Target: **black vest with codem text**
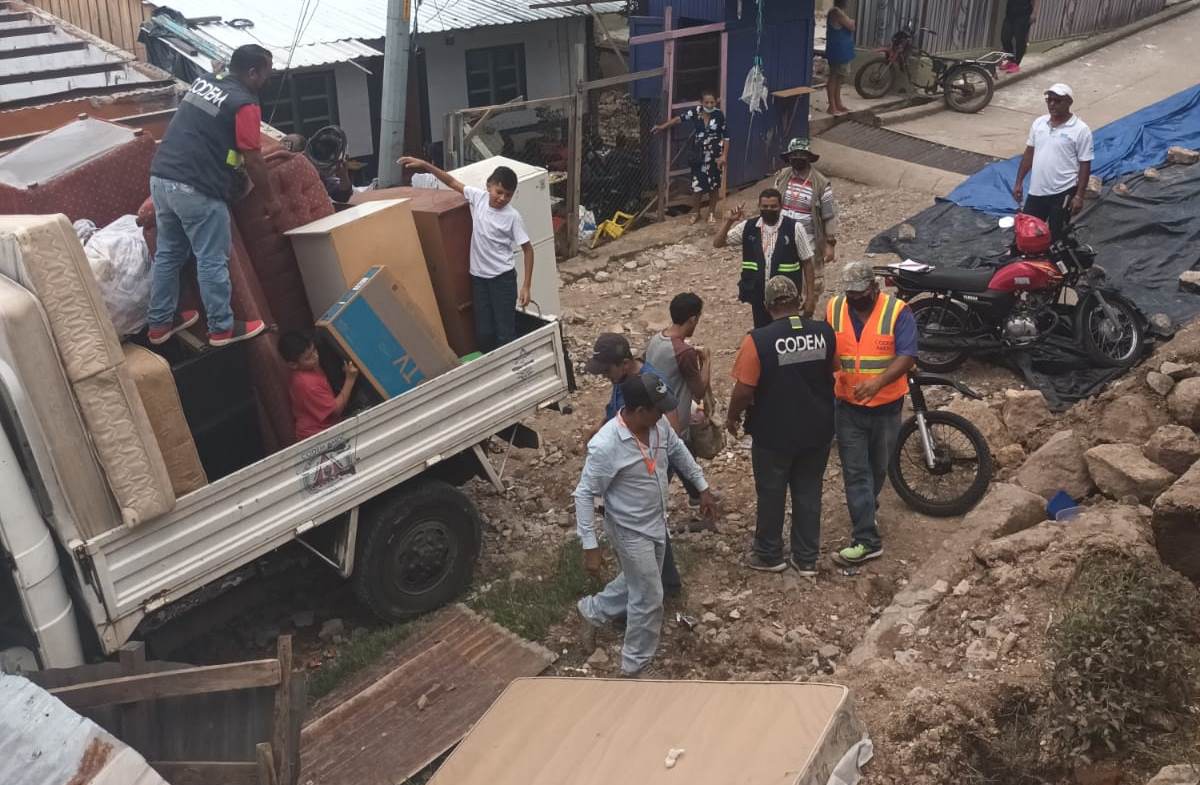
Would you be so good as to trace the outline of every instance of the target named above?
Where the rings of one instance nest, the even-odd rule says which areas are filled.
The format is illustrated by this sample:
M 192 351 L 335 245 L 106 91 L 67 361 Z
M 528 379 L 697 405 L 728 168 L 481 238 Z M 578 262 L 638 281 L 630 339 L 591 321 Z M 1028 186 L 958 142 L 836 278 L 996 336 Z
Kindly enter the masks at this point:
M 754 403 L 749 412 L 746 430 L 752 435 L 754 446 L 785 452 L 796 452 L 806 448 L 829 444 L 834 433 L 834 384 L 830 362 L 836 351 L 836 335 L 826 322 L 792 316 L 776 320 L 764 327 L 750 332 L 762 371 L 754 393 Z

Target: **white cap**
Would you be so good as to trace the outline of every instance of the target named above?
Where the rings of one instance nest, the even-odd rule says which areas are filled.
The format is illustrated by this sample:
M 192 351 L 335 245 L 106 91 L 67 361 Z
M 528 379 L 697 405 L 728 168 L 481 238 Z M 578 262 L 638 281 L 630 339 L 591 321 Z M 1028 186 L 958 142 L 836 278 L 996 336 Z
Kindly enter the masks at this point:
M 1052 93 L 1059 96 L 1069 98 L 1073 100 L 1073 92 L 1069 85 L 1062 83 L 1055 83 L 1046 90 L 1046 93 Z

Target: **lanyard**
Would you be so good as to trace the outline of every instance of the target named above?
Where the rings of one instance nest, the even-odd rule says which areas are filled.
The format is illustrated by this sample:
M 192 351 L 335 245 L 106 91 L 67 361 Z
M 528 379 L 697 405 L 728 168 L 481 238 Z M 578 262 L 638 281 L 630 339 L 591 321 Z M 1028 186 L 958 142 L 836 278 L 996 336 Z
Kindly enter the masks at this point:
M 655 429 L 652 429 L 649 437 L 651 441 L 648 452 L 637 437 L 632 431 L 624 420 L 622 416 L 618 413 L 617 417 L 621 425 L 629 429 L 641 453 L 644 464 L 650 476 L 656 477 L 656 462 L 653 457 L 654 449 L 652 442 L 652 436 Z

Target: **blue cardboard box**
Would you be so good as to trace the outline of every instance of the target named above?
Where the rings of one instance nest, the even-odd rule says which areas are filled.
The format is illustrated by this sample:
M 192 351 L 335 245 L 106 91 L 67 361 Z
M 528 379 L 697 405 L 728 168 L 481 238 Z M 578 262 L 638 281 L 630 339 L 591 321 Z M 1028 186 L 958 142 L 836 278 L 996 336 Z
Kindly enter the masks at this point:
M 457 358 L 444 339 L 427 324 L 421 312 L 384 266 L 376 266 L 369 269 L 359 281 L 325 312 L 317 323 L 318 329 L 324 330 L 349 360 L 358 366 L 363 376 L 382 397 L 391 398 L 404 393 L 426 380 L 453 368 L 457 363 Z

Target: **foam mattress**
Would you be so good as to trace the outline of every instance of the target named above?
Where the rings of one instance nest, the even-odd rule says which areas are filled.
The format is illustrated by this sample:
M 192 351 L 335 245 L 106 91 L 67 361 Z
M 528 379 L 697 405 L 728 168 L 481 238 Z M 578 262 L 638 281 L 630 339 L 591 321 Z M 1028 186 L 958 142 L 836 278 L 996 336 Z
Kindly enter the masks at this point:
M 22 383 L 26 395 L 14 401 L 23 428 L 30 439 L 35 458 L 42 474 L 56 478 L 79 535 L 90 538 L 120 524 L 113 499 L 97 460 L 60 360 L 44 311 L 32 292 L 0 275 L 0 358 L 11 364 Z M 75 536 L 67 531 L 63 536 Z
M 125 360 L 135 386 L 149 417 L 176 496 L 181 497 L 206 485 L 208 481 L 183 409 L 170 365 L 163 357 L 141 346 L 127 343 L 124 347 Z
M 137 525 L 169 511 L 175 503 L 171 483 L 150 422 L 125 365 L 124 356 L 81 245 L 66 215 L 42 216 L 0 216 L 0 273 L 22 285 L 40 299 L 55 343 L 107 481 L 115 497 L 125 525 Z

